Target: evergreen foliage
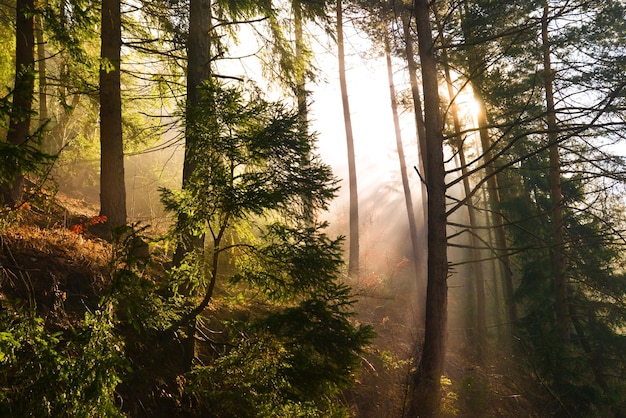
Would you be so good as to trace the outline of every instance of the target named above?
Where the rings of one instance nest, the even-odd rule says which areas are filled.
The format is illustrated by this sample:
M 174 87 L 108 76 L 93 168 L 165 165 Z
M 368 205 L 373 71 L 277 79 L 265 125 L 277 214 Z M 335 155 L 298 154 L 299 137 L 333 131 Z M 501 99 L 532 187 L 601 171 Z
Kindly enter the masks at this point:
M 610 190 L 620 189 L 624 181 L 622 159 L 611 155 L 605 146 L 621 137 L 614 127 L 624 125 L 616 105 L 618 95 L 623 94 L 623 83 L 605 76 L 603 69 L 612 68 L 611 73 L 620 72 L 622 51 L 617 46 L 607 53 L 606 44 L 613 44 L 613 39 L 597 33 L 591 26 L 599 20 L 616 23 L 612 27 L 618 30 L 624 19 L 615 17 L 624 11 L 610 2 L 573 3 L 566 6 L 552 5 L 549 26 L 552 50 L 557 71 L 554 83 L 557 100 L 558 131 L 556 135 L 561 156 L 562 207 L 564 212 L 565 252 L 571 323 L 571 344 L 563 344 L 558 337 L 558 321 L 555 313 L 554 280 L 556 274 L 550 266 L 556 250 L 551 235 L 552 212 L 549 177 L 548 132 L 545 127 L 546 111 L 543 98 L 541 53 L 535 16 L 544 4 L 511 4 L 520 20 L 503 20 L 493 26 L 493 17 L 506 7 L 502 3 L 480 2 L 472 5 L 465 16 L 466 35 L 471 34 L 471 41 L 495 37 L 481 46 L 484 72 L 469 72 L 468 79 L 478 78 L 493 127 L 494 149 L 498 156 L 501 207 L 494 209 L 503 211 L 507 220 L 507 237 L 519 273 L 515 299 L 522 315 L 513 330 L 519 341 L 517 355 L 526 362 L 524 373 L 546 390 L 536 389 L 533 404 L 544 405 L 539 414 L 604 416 L 619 415 L 625 400 L 615 396 L 623 386 L 623 362 L 613 356 L 622 352 L 623 334 L 622 327 L 610 319 L 622 315 L 623 278 L 619 261 L 622 249 L 623 216 L 612 205 L 617 203 Z M 585 51 L 597 51 L 593 59 L 584 58 L 579 49 L 580 42 L 586 45 Z
M 0 414 L 8 416 L 77 416 L 102 417 L 122 416 L 118 409 L 115 390 L 126 367 L 122 341 L 115 331 L 110 306 L 104 306 L 102 310 L 86 314 L 81 326 L 66 333 L 51 333 L 44 325 L 44 320 L 28 309 L 16 308 L 3 302 L 3 308 L 1 312 L 0 351 Z
M 174 291 L 195 302 L 182 316 L 193 321 L 214 301 L 216 288 L 243 289 L 241 303 L 262 303 L 251 322 L 235 325 L 231 347 L 206 366 L 197 366 L 191 370 L 192 393 L 201 409 L 208 408 L 217 416 L 289 416 L 316 416 L 312 411 L 329 411 L 331 398 L 350 382 L 358 364 L 358 354 L 373 336 L 370 327 L 354 325 L 350 320 L 352 303 L 349 288 L 338 282 L 342 264 L 340 239 L 331 239 L 323 231 L 325 224 L 311 226 L 303 218 L 306 211 L 324 209 L 336 190 L 335 182 L 328 167 L 314 158 L 303 164 L 303 155 L 311 156 L 313 140 L 301 118 L 281 104 L 264 101 L 258 90 L 226 85 L 214 78 L 203 84 L 200 92 L 201 102 L 187 121 L 196 168 L 187 187 L 179 192 L 163 190 L 165 206 L 177 215 L 178 222 L 172 232 L 175 237 L 208 235 L 208 243 L 203 252 L 191 252 L 173 273 Z M 193 327 L 185 332 L 196 333 Z

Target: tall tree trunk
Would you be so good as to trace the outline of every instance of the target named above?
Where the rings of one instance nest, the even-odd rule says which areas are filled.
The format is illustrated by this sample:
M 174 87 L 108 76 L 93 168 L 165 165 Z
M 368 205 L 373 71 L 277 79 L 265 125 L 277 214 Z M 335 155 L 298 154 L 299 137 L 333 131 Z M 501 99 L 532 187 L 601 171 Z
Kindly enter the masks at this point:
M 15 83 L 13 93 L 13 100 L 9 115 L 9 127 L 7 135 L 7 142 L 19 146 L 23 145 L 29 138 L 32 106 L 35 79 L 34 70 L 34 0 L 16 0 L 16 40 L 15 63 Z M 2 185 L 2 193 L 3 203 L 12 206 L 20 205 L 23 195 L 24 178 L 19 167 L 11 167 L 16 175 L 11 183 Z
M 304 22 L 302 14 L 302 7 L 301 0 L 293 0 L 294 25 L 295 47 L 296 73 L 295 88 L 296 100 L 297 98 L 298 113 L 303 120 L 306 121 L 308 117 L 308 102 L 307 104 L 308 95 L 306 89 L 306 81 L 304 61 L 304 37 L 303 30 Z
M 343 24 L 342 1 L 337 0 L 337 33 L 339 76 L 347 144 L 349 179 L 350 205 L 350 218 L 348 275 L 353 278 L 358 277 L 360 270 L 359 226 L 359 220 L 357 178 L 355 155 L 351 117 L 347 88 L 345 62 L 345 57 L 343 35 Z
M 413 264 L 416 283 L 418 282 L 420 277 L 419 270 L 420 253 L 418 233 L 413 204 L 405 157 L 403 147 L 399 117 L 397 99 L 393 77 L 393 72 L 389 39 L 385 33 L 384 44 L 385 42 L 385 52 L 391 104 L 399 162 L 404 194 L 409 226 L 409 232 L 411 241 L 413 257 Z
M 500 266 L 499 261 L 490 254 L 490 261 L 488 267 L 489 271 L 488 276 L 491 277 L 491 290 L 493 305 L 493 309 L 492 318 L 497 328 L 497 341 L 503 346 L 509 342 L 510 330 L 510 324 L 503 324 L 506 314 L 502 305 L 502 301 L 505 297 L 500 290 L 502 283 L 500 278 L 503 274 L 498 274 Z M 487 229 L 487 242 L 491 243 L 495 242 L 494 229 L 492 223 L 492 217 L 488 211 L 488 194 L 486 188 L 482 187 L 482 200 L 485 213 L 483 219 Z
M 294 18 L 295 56 L 296 67 L 295 70 L 295 92 L 298 110 L 298 114 L 303 126 L 308 127 L 308 92 L 306 89 L 306 78 L 307 59 L 305 51 L 304 24 L 303 9 L 302 0 L 293 0 L 292 6 Z M 312 197 L 305 192 L 302 197 L 303 213 L 304 221 L 309 225 L 313 225 L 315 221 L 315 214 L 312 208 Z M 305 168 L 310 165 L 310 155 L 305 155 L 302 159 L 302 164 Z
M 423 229 L 419 240 L 426 243 L 427 239 L 425 232 L 428 216 L 427 192 L 425 180 L 426 176 L 425 164 L 426 140 L 425 126 L 419 84 L 417 75 L 418 67 L 414 57 L 413 40 L 410 24 L 413 10 L 403 10 L 402 17 L 405 46 L 414 110 L 417 143 L 419 156 L 418 167 L 420 173 L 423 179 L 420 179 L 420 183 Z M 426 284 L 422 277 L 418 277 L 417 288 L 417 300 L 420 305 L 418 312 L 418 323 L 422 324 L 424 322 L 425 310 L 425 290 Z M 426 264 L 425 256 L 427 252 L 421 251 L 416 262 L 416 267 L 422 275 L 422 266 Z
M 183 164 L 182 183 L 182 188 L 186 189 L 189 185 L 197 165 L 197 141 L 193 132 L 189 127 L 194 125 L 195 110 L 200 102 L 200 94 L 199 87 L 204 81 L 208 80 L 211 74 L 210 64 L 211 60 L 210 53 L 210 41 L 212 20 L 211 9 L 211 0 L 190 0 L 189 7 L 189 33 L 187 41 L 187 75 L 186 86 L 187 94 L 185 118 L 187 128 L 185 132 L 185 152 Z M 183 242 L 179 243 L 173 257 L 173 264 L 179 266 L 185 255 L 195 248 L 203 248 L 204 237 L 192 237 L 188 231 L 183 231 Z M 182 213 L 180 217 L 186 217 Z M 181 223 L 186 224 L 185 219 Z
M 552 215 L 551 219 L 552 233 L 552 259 L 556 302 L 555 302 L 557 325 L 560 341 L 564 344 L 570 344 L 570 322 L 567 289 L 565 248 L 563 234 L 563 200 L 561 186 L 560 158 L 557 131 L 558 127 L 557 123 L 553 89 L 554 75 L 551 64 L 551 52 L 548 28 L 549 20 L 549 7 L 546 0 L 542 18 L 542 37 L 544 72 L 544 82 L 546 101 L 548 135 L 549 147 L 549 160 L 550 166 L 549 171 L 550 195 Z
M 189 36 L 187 42 L 187 91 L 186 114 L 187 119 L 193 118 L 194 110 L 200 101 L 199 86 L 211 76 L 210 64 L 211 60 L 210 54 L 211 17 L 211 0 L 190 0 L 189 21 Z M 196 167 L 196 142 L 192 132 L 188 130 L 185 133 L 185 154 L 183 170 L 183 189 L 188 184 Z
M 108 225 L 112 228 L 124 225 L 127 217 L 126 206 L 126 194 L 124 174 L 124 157 L 122 131 L 120 71 L 121 37 L 121 19 L 120 0 L 103 0 L 101 19 L 102 24 L 101 37 L 100 100 L 100 134 L 101 152 L 100 201 L 101 205 L 100 214 L 106 216 L 108 220 Z
M 418 36 L 419 53 L 421 65 L 424 96 L 426 147 L 425 159 L 428 196 L 428 276 L 424 343 L 421 357 L 414 373 L 411 402 L 409 411 L 412 417 L 435 417 L 440 407 L 441 389 L 441 378 L 444 368 L 446 345 L 447 300 L 447 280 L 448 272 L 446 227 L 445 172 L 443 154 L 443 140 L 437 72 L 433 38 L 430 24 L 428 0 L 415 0 L 414 5 Z
M 471 76 L 470 84 L 472 85 L 475 100 L 479 106 L 479 111 L 477 117 L 483 160 L 485 164 L 485 175 L 487 179 L 488 204 L 491 214 L 491 221 L 494 229 L 496 246 L 494 253 L 500 261 L 505 299 L 507 320 L 509 326 L 508 331 L 507 344 L 511 343 L 510 329 L 517 321 L 517 310 L 513 298 L 514 293 L 513 276 L 504 226 L 505 221 L 500 211 L 500 198 L 498 182 L 494 160 L 487 116 L 487 110 L 483 100 L 482 76 L 485 71 L 483 62 L 475 46 L 469 46 L 467 52 L 469 72 Z M 466 41 L 471 45 L 473 38 L 464 18 L 462 16 L 462 27 Z M 464 10 L 469 7 L 466 1 L 463 5 Z
M 40 15 L 36 17 L 35 23 L 36 27 L 35 33 L 37 50 L 38 87 L 39 86 L 38 98 L 39 110 L 39 124 L 42 126 L 48 122 L 47 91 L 46 61 L 45 46 L 45 42 L 43 28 L 43 19 Z M 51 142 L 48 130 L 46 128 L 42 143 L 42 147 L 45 152 L 52 154 L 56 152 L 52 143 Z
M 464 138 L 462 138 L 461 127 L 458 112 L 458 108 L 446 49 L 442 49 L 442 58 L 449 99 L 451 104 L 450 107 L 454 127 L 456 147 L 458 151 L 459 162 L 466 201 L 469 221 L 469 242 L 471 249 L 471 253 L 472 261 L 471 265 L 472 275 L 472 283 L 475 288 L 475 307 L 476 311 L 475 322 L 477 348 L 479 362 L 484 364 L 488 342 L 487 337 L 486 309 L 484 275 L 483 268 L 476 238 L 478 222 L 470 185 L 466 159 L 464 151 Z
M 475 80 L 471 83 L 474 91 L 474 98 L 479 105 L 479 112 L 477 118 L 482 151 L 483 155 L 483 160 L 488 162 L 485 167 L 485 174 L 487 178 L 487 184 L 488 204 L 491 214 L 491 220 L 494 230 L 496 247 L 494 251 L 499 260 L 503 276 L 503 285 L 505 296 L 505 300 L 509 330 L 517 321 L 517 309 L 513 299 L 514 292 L 513 275 L 509 254 L 504 225 L 505 221 L 500 209 L 500 198 L 498 180 L 495 171 L 493 154 L 486 113 L 486 108 L 483 101 L 482 89 L 479 82 Z
M 211 39 L 212 25 L 211 0 L 190 0 L 189 23 L 189 36 L 187 42 L 187 93 L 186 114 L 187 126 L 194 126 L 196 109 L 200 102 L 200 93 L 199 88 L 202 83 L 210 78 L 211 74 Z M 192 129 L 187 129 L 185 133 L 185 155 L 183 169 L 183 189 L 188 187 L 197 166 L 197 140 Z M 193 361 L 196 355 L 195 337 L 197 325 L 197 315 L 190 315 L 185 325 L 187 336 L 183 343 L 183 367 L 188 370 L 192 367 Z M 195 248 L 204 248 L 204 234 L 197 238 L 186 233 L 185 242 L 178 245 L 173 261 L 175 265 L 179 265 L 187 253 Z
M 415 57 L 413 46 L 413 38 L 411 32 L 410 22 L 411 24 L 412 11 L 403 11 L 402 16 L 403 29 L 405 44 L 405 50 L 409 73 L 409 78 L 413 102 L 416 127 L 416 134 L 418 141 L 418 151 L 420 156 L 424 155 L 426 148 L 426 137 L 424 117 L 421 101 L 419 85 L 417 74 L 418 66 Z M 425 166 L 423 156 L 419 162 L 422 175 L 425 176 Z

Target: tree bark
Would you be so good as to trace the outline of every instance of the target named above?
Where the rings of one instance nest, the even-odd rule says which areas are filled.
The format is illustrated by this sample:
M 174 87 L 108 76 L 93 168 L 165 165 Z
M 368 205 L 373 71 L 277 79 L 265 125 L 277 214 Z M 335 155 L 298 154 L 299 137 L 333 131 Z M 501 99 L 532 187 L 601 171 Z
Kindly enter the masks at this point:
M 359 224 L 358 195 L 356 165 L 355 153 L 350 108 L 347 87 L 345 63 L 345 56 L 343 36 L 343 24 L 342 1 L 337 0 L 337 34 L 339 77 L 347 145 L 349 188 L 350 195 L 349 202 L 350 211 L 349 226 L 349 249 L 348 272 L 349 277 L 355 278 L 359 277 L 360 267 Z
M 9 115 L 9 127 L 6 141 L 13 145 L 21 146 L 29 139 L 31 115 L 35 79 L 34 68 L 34 0 L 16 0 L 16 40 L 15 63 L 15 83 L 13 93 L 13 100 Z M 2 185 L 2 193 L 3 203 L 12 207 L 20 204 L 23 197 L 23 190 L 24 178 L 19 167 L 12 167 L 15 177 L 11 183 Z
M 420 237 L 420 241 L 427 242 L 426 231 L 426 225 L 428 221 L 428 211 L 426 183 L 426 162 L 425 164 L 426 138 L 425 127 L 421 96 L 417 74 L 418 67 L 414 57 L 413 40 L 410 24 L 412 14 L 411 10 L 403 10 L 402 15 L 403 29 L 405 41 L 405 53 L 406 53 L 414 110 L 417 143 L 419 159 L 418 162 L 418 168 L 421 176 L 420 183 L 422 214 L 422 232 Z M 416 261 L 416 269 L 419 268 L 420 274 L 417 284 L 417 298 L 418 304 L 417 319 L 419 324 L 423 324 L 425 313 L 425 302 L 426 286 L 425 281 L 421 276 L 423 272 L 422 266 L 426 264 L 426 252 L 419 252 L 419 257 Z
M 37 50 L 37 59 L 38 81 L 39 90 L 38 94 L 39 110 L 39 124 L 42 126 L 47 123 L 49 118 L 48 114 L 47 99 L 47 86 L 46 63 L 45 44 L 43 26 L 43 19 L 41 16 L 37 16 L 35 23 L 36 27 L 35 33 Z M 57 153 L 50 139 L 49 131 L 45 129 L 42 143 L 42 147 L 44 151 L 50 154 Z
M 127 216 L 126 207 L 126 195 L 124 173 L 124 157 L 122 131 L 120 71 L 121 37 L 121 13 L 119 0 L 103 0 L 102 4 L 101 57 L 100 80 L 100 132 L 101 154 L 100 196 L 101 204 L 100 215 L 106 216 L 110 227 L 114 228 L 125 224 Z
M 428 0 L 415 0 L 414 5 L 418 36 L 419 53 L 422 71 L 422 79 L 424 96 L 426 147 L 426 178 L 428 194 L 428 276 L 424 343 L 421 357 L 414 373 L 411 402 L 409 407 L 410 417 L 434 417 L 439 412 L 441 393 L 441 377 L 443 373 L 446 348 L 447 297 L 447 280 L 448 272 L 446 226 L 445 173 L 443 154 L 443 140 L 437 72 L 433 38 L 430 24 Z
M 187 42 L 187 94 L 186 113 L 187 127 L 195 125 L 195 110 L 200 102 L 200 92 L 199 88 L 203 82 L 209 79 L 211 75 L 211 39 L 212 25 L 211 0 L 190 0 L 189 23 L 189 36 Z M 193 131 L 187 128 L 185 135 L 185 153 L 182 184 L 183 190 L 189 186 L 197 166 L 197 140 Z M 183 352 L 182 365 L 185 370 L 191 369 L 196 353 L 195 335 L 197 327 L 197 313 L 189 316 L 185 325 L 187 335 L 183 342 Z M 187 242 L 179 244 L 173 259 L 174 265 L 180 265 L 185 255 L 194 248 L 204 248 L 204 235 L 193 237 L 187 233 Z
M 554 72 L 551 65 L 551 53 L 548 27 L 549 19 L 549 7 L 546 1 L 542 18 L 542 37 L 544 72 L 544 85 L 545 89 L 549 148 L 549 178 L 550 186 L 552 241 L 552 258 L 555 293 L 555 304 L 558 334 L 562 344 L 570 344 L 570 321 L 567 286 L 565 249 L 563 233 L 563 200 L 561 186 L 561 166 L 557 133 L 558 128 L 555 109 L 553 85 L 554 81 Z
M 422 174 L 425 178 L 425 164 L 423 156 L 426 149 L 426 137 L 424 117 L 421 101 L 421 97 L 417 75 L 418 67 L 414 57 L 413 42 L 413 38 L 411 34 L 410 22 L 412 13 L 406 11 L 402 13 L 402 19 L 405 44 L 405 50 L 409 73 L 409 78 L 414 108 L 414 113 L 415 117 L 418 152 L 421 157 L 419 163 Z
M 211 61 L 210 52 L 211 18 L 211 0 L 190 0 L 189 21 L 189 36 L 187 42 L 187 90 L 186 119 L 193 118 L 193 110 L 197 107 L 200 100 L 199 86 L 210 77 L 211 73 L 210 65 Z M 195 141 L 193 134 L 188 129 L 185 133 L 185 156 L 183 170 L 183 188 L 185 188 L 196 168 Z
M 37 15 L 35 36 L 37 40 L 37 72 L 39 76 L 39 124 L 42 125 L 48 121 L 48 96 L 47 89 L 48 85 L 46 77 L 46 43 L 43 34 L 43 18 Z M 48 153 L 55 152 L 48 146 L 44 147 Z
M 193 132 L 189 127 L 194 125 L 195 110 L 200 102 L 200 93 L 199 88 L 202 83 L 211 77 L 211 57 L 210 52 L 212 26 L 211 0 L 190 0 L 189 21 L 189 33 L 187 41 L 187 73 L 186 88 L 187 92 L 186 109 L 185 153 L 183 162 L 182 185 L 183 190 L 188 187 L 197 166 L 197 141 Z M 173 257 L 173 265 L 179 266 L 185 255 L 194 248 L 203 248 L 204 237 L 193 237 L 188 233 L 184 232 L 183 242 L 179 243 Z M 178 216 L 186 216 L 184 213 Z

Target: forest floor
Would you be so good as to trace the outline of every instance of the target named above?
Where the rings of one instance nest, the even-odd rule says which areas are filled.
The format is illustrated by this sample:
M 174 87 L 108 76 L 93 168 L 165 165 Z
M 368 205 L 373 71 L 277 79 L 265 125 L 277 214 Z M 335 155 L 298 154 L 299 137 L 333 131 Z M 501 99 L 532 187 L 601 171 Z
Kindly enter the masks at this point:
M 0 300 L 8 298 L 20 300 L 25 307 L 35 308 L 51 331 L 62 331 L 71 329 L 83 319 L 85 312 L 95 309 L 110 285 L 112 252 L 112 245 L 99 237 L 97 210 L 87 203 L 58 194 L 53 198 L 42 194 L 36 201 L 12 212 L 9 224 L 0 230 Z M 403 407 L 415 338 L 414 333 L 407 329 L 407 320 L 391 307 L 403 302 L 391 297 L 381 297 L 376 307 L 366 304 L 358 305 L 358 320 L 374 326 L 378 336 L 363 358 L 363 368 L 354 387 L 344 393 L 344 399 L 355 417 L 403 417 Z M 489 366 L 477 367 L 466 341 L 451 339 L 443 388 L 443 405 L 442 416 L 473 417 L 533 417 L 531 400 L 524 396 L 526 384 L 521 384 L 508 357 L 494 351 Z M 369 293 L 386 292 L 376 288 Z
M 105 241 L 91 234 L 83 225 L 97 215 L 89 206 L 73 199 L 61 197 L 55 200 L 45 199 L 45 204 L 27 204 L 12 213 L 11 225 L 2 231 L 1 239 L 0 264 L 3 271 L 0 298 L 8 296 L 19 299 L 30 308 L 36 308 L 38 313 L 50 324 L 55 327 L 71 326 L 72 322 L 82 320 L 85 310 L 91 306 L 95 306 L 109 284 L 107 279 L 111 254 L 111 246 Z

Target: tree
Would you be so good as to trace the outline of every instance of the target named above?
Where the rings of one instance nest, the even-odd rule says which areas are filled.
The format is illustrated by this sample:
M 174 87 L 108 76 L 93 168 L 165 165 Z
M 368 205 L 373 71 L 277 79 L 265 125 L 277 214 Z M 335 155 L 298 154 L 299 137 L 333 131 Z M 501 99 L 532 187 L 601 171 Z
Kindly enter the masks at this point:
M 622 235 L 619 219 L 598 214 L 595 202 L 605 201 L 606 182 L 616 178 L 618 160 L 601 147 L 617 140 L 614 129 L 618 121 L 613 112 L 624 85 L 612 77 L 604 78 L 604 63 L 618 70 L 624 52 L 614 45 L 610 57 L 602 52 L 613 40 L 595 36 L 593 28 L 602 19 L 605 27 L 612 27 L 624 9 L 604 2 L 585 3 L 573 2 L 545 9 L 545 4 L 489 2 L 485 1 L 463 8 L 465 37 L 469 70 L 466 76 L 489 112 L 490 141 L 482 149 L 492 151 L 485 164 L 491 163 L 498 178 L 500 199 L 497 208 L 505 221 L 511 265 L 518 266 L 519 282 L 514 291 L 519 310 L 516 352 L 527 361 L 525 373 L 539 377 L 550 392 L 537 393 L 537 403 L 564 414 L 579 413 L 605 415 L 617 410 L 614 397 L 600 399 L 612 391 L 593 347 L 601 339 L 609 352 L 615 340 L 611 332 L 603 333 L 580 314 L 582 305 L 596 313 L 604 298 L 593 290 L 605 276 L 617 273 L 610 261 L 595 262 L 596 257 L 610 257 L 613 237 Z M 581 66 L 579 41 L 591 52 Z M 555 283 L 565 284 L 567 293 L 556 294 Z M 593 219 L 611 226 L 600 233 Z M 599 252 L 582 250 L 582 239 Z M 500 11 L 506 11 L 506 18 L 496 19 Z M 620 290 L 614 289 L 604 294 L 621 294 Z M 556 66 L 550 61 L 557 56 Z
M 411 30 L 412 10 L 403 9 L 401 15 L 405 49 L 405 55 L 407 62 L 407 69 L 409 76 L 415 121 L 415 126 L 419 159 L 417 169 L 420 176 L 420 182 L 422 214 L 422 225 L 427 225 L 428 203 L 427 191 L 425 179 L 426 173 L 425 155 L 426 147 L 425 141 L 426 139 L 424 116 L 421 96 L 417 74 L 418 70 L 418 66 L 415 60 L 415 55 L 413 46 L 414 40 Z M 418 304 L 425 305 L 425 288 L 423 279 L 417 282 L 418 293 L 417 296 Z M 416 275 L 418 267 L 425 263 L 423 252 L 420 252 L 420 257 L 415 261 L 416 267 Z M 420 308 L 418 312 L 418 319 L 420 323 L 424 321 L 424 309 Z M 422 241 L 426 241 L 427 237 L 421 236 Z
M 326 201 L 335 192 L 328 168 L 318 163 L 303 167 L 297 159 L 310 151 L 309 138 L 304 125 L 280 105 L 267 103 L 260 98 L 258 92 L 253 92 L 253 98 L 246 103 L 242 88 L 226 87 L 212 78 L 202 84 L 198 106 L 189 110 L 195 114 L 188 121 L 187 131 L 195 138 L 192 164 L 196 167 L 187 188 L 178 193 L 166 192 L 163 197 L 167 207 L 178 215 L 175 231 L 177 235 L 191 233 L 194 238 L 208 233 L 212 241 L 206 267 L 208 272 L 208 283 L 199 289 L 205 289 L 200 301 L 184 317 L 193 322 L 209 305 L 217 282 L 220 256 L 232 248 L 224 243 L 237 223 L 271 211 L 281 209 L 291 216 L 302 216 L 302 211 L 295 215 L 297 196 L 305 192 L 313 193 L 312 207 L 325 207 Z M 188 264 L 195 256 L 202 266 L 202 251 L 188 254 Z M 180 288 L 195 289 L 196 284 Z M 181 271 L 186 271 L 181 263 Z M 305 210 L 298 204 L 300 211 Z
M 106 217 L 111 229 L 125 224 L 127 216 L 126 207 L 126 193 L 124 173 L 124 154 L 122 132 L 120 70 L 121 34 L 121 13 L 119 0 L 103 0 L 102 6 L 101 25 L 100 102 L 100 134 L 101 156 L 100 195 L 100 215 Z
M 199 88 L 204 81 L 208 80 L 211 74 L 211 38 L 215 36 L 212 26 L 213 17 L 211 12 L 212 2 L 208 0 L 190 0 L 188 16 L 189 28 L 186 41 L 187 59 L 185 118 L 187 126 L 192 126 L 196 123 L 193 119 L 195 114 L 193 110 L 198 106 L 200 98 Z M 185 129 L 185 155 L 183 163 L 182 184 L 183 189 L 189 186 L 189 182 L 195 170 L 196 152 L 196 140 L 191 130 Z M 186 235 L 178 245 L 173 260 L 175 265 L 179 265 L 185 254 L 195 248 L 202 248 L 204 243 L 204 236 L 199 236 L 194 239 Z M 186 361 L 189 365 L 190 356 Z
M 45 125 L 49 119 L 47 101 L 47 87 L 46 64 L 46 55 L 45 46 L 46 44 L 44 36 L 43 19 L 41 15 L 36 17 L 35 26 L 36 24 L 35 36 L 37 48 L 37 66 L 38 80 L 39 122 L 40 126 Z M 43 143 L 43 147 L 49 154 L 54 152 L 49 143 L 44 137 Z
M 349 100 L 347 89 L 343 32 L 343 13 L 341 0 L 337 0 L 337 38 L 339 70 L 340 85 L 344 117 L 348 155 L 350 206 L 350 221 L 348 271 L 349 277 L 358 277 L 360 269 L 359 264 L 360 259 L 359 242 L 359 226 L 358 193 L 355 154 Z
M 35 80 L 34 67 L 34 19 L 35 5 L 33 0 L 16 0 L 16 27 L 15 37 L 16 41 L 15 58 L 15 80 L 13 92 L 13 100 L 9 115 L 9 125 L 7 135 L 7 143 L 19 147 L 25 146 L 30 136 L 30 127 Z M 8 163 L 15 166 L 11 168 L 14 175 L 6 183 L 2 182 L 2 193 L 3 203 L 12 207 L 20 204 L 23 196 L 24 179 L 22 168 L 17 166 L 18 161 L 13 160 Z
M 544 6 L 542 21 L 542 36 L 545 96 L 546 104 L 546 122 L 548 130 L 549 156 L 550 167 L 549 171 L 550 197 L 552 208 L 551 214 L 552 236 L 552 260 L 556 301 L 555 306 L 560 339 L 563 344 L 568 344 L 570 340 L 570 328 L 569 305 L 567 298 L 567 279 L 565 275 L 566 263 L 563 232 L 564 226 L 562 202 L 563 198 L 561 188 L 561 166 L 558 141 L 558 128 L 556 116 L 553 82 L 554 74 L 551 63 L 551 52 L 548 26 L 549 22 L 550 8 L 547 1 Z
M 479 243 L 480 239 L 478 233 L 479 228 L 478 218 L 470 184 L 469 172 L 465 155 L 465 137 L 462 131 L 457 102 L 458 96 L 455 92 L 447 51 L 443 48 L 441 54 L 441 59 L 444 69 L 444 74 L 450 103 L 449 107 L 454 128 L 453 137 L 453 143 L 458 157 L 463 184 L 464 198 L 467 208 L 469 223 L 466 231 L 469 235 L 469 242 L 471 257 L 471 284 L 475 287 L 474 292 L 467 292 L 475 296 L 475 322 L 470 326 L 476 330 L 476 342 L 479 364 L 484 365 L 486 352 L 488 345 L 484 275 L 482 261 L 479 252 Z M 439 19 L 437 18 L 439 29 L 443 33 Z M 450 247 L 455 245 L 449 242 Z
M 447 282 L 448 272 L 446 228 L 446 190 L 443 151 L 443 130 L 438 89 L 437 65 L 430 23 L 429 5 L 427 1 L 417 0 L 414 5 L 414 12 L 416 20 L 424 97 L 426 148 L 425 159 L 426 179 L 428 198 L 428 278 L 426 302 L 426 317 L 424 341 L 421 357 L 416 363 L 416 370 L 412 378 L 410 412 L 411 416 L 435 416 L 438 412 L 441 393 L 441 378 L 443 371 L 446 347 L 445 341 L 447 316 Z
M 418 230 L 414 211 L 413 202 L 407 170 L 398 111 L 398 106 L 393 75 L 393 70 L 391 58 L 391 48 L 388 36 L 384 34 L 385 51 L 391 106 L 395 132 L 396 144 L 397 149 L 406 208 L 407 214 L 413 259 L 413 265 L 415 276 L 415 282 L 419 287 L 420 277 L 420 262 L 422 258 L 420 250 L 420 244 L 418 234 Z
M 266 332 L 275 335 L 275 342 L 293 352 L 293 373 L 279 370 L 276 379 L 287 379 L 299 385 L 311 385 L 319 392 L 329 381 L 346 379 L 345 373 L 355 366 L 356 354 L 369 337 L 369 328 L 356 329 L 347 323 L 349 301 L 346 287 L 337 283 L 337 274 L 341 263 L 340 240 L 330 240 L 322 231 L 324 225 L 309 225 L 299 199 L 305 193 L 310 196 L 313 209 L 324 209 L 336 190 L 329 168 L 314 158 L 306 165 L 301 164 L 303 155 L 312 155 L 312 140 L 298 112 L 291 111 L 282 104 L 264 101 L 256 89 L 244 90 L 243 86 L 228 86 L 213 78 L 200 85 L 200 101 L 187 128 L 195 137 L 194 170 L 188 186 L 180 192 L 164 191 L 163 198 L 167 208 L 177 214 L 177 222 L 172 232 L 191 231 L 196 237 L 206 234 L 208 239 L 206 264 L 201 251 L 189 252 L 173 273 L 173 290 L 184 296 L 187 306 L 171 329 L 175 330 L 182 325 L 186 333 L 196 332 L 197 327 L 184 324 L 199 322 L 219 291 L 230 283 L 248 286 L 268 299 L 267 316 L 241 335 L 257 334 L 261 340 L 245 339 L 234 343 L 239 347 L 207 367 L 193 367 L 193 372 L 200 381 L 224 372 L 223 362 L 235 362 L 245 370 L 247 365 L 238 363 L 267 342 Z M 330 373 L 315 377 L 316 371 L 303 366 L 308 358 L 317 358 L 315 353 L 347 363 Z M 354 339 L 328 346 L 329 339 L 320 335 L 332 332 L 326 326 L 340 326 L 333 338 L 344 339 L 352 332 Z M 196 336 L 189 334 L 187 338 L 195 355 L 199 349 Z M 252 395 L 247 401 L 261 409 L 267 402 Z M 215 396 L 224 396 L 217 387 L 215 393 L 201 396 L 200 402 L 207 402 Z M 336 356 L 335 350 L 344 350 L 343 360 Z M 329 322 L 316 322 L 328 315 Z M 310 400 L 304 391 L 302 401 Z M 298 377 L 310 373 L 311 378 Z M 293 324 L 303 321 L 301 327 Z
M 491 222 L 495 236 L 495 243 L 494 254 L 500 262 L 505 299 L 506 314 L 507 322 L 512 325 L 517 321 L 518 316 L 516 307 L 513 297 L 514 292 L 513 271 L 511 264 L 504 225 L 506 222 L 498 208 L 501 202 L 496 166 L 497 161 L 495 158 L 494 145 L 489 132 L 489 112 L 485 103 L 483 81 L 486 70 L 483 63 L 487 62 L 487 57 L 481 54 L 483 46 L 477 43 L 476 37 L 472 31 L 476 30 L 468 19 L 470 5 L 466 2 L 462 6 L 464 10 L 462 24 L 465 43 L 468 45 L 467 49 L 468 76 L 473 90 L 474 98 L 479 105 L 478 118 L 478 127 L 483 160 L 483 165 L 485 172 L 484 178 L 487 184 L 487 191 L 489 207 L 491 215 Z M 510 344 L 510 334 L 507 338 Z

